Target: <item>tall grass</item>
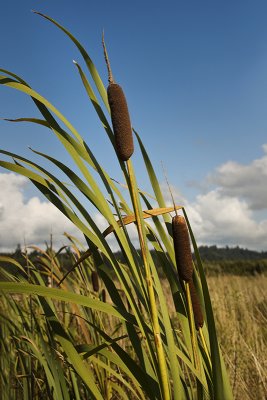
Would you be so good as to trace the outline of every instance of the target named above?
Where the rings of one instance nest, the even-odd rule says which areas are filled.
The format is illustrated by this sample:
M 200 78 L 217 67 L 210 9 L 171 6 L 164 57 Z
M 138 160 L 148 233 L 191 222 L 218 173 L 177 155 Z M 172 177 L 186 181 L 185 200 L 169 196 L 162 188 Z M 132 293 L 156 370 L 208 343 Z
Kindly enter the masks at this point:
M 235 400 L 265 400 L 267 391 L 267 376 L 266 372 L 267 364 L 266 358 L 267 346 L 267 296 L 266 292 L 267 282 L 267 277 L 263 275 L 246 277 L 234 276 L 227 276 L 209 277 L 208 280 L 215 316 L 217 322 L 218 334 L 227 367 L 229 374 Z
M 218 343 L 211 303 L 203 268 L 192 231 L 184 209 L 180 206 L 166 207 L 156 175 L 140 137 L 135 133 L 151 184 L 151 190 L 158 204 L 152 207 L 146 194 L 139 190 L 132 160 L 118 161 L 128 189 L 131 201 L 127 201 L 121 189 L 99 163 L 91 149 L 75 128 L 59 110 L 17 75 L 2 69 L 0 83 L 30 96 L 43 118 L 22 118 L 9 120 L 14 123 L 25 121 L 44 126 L 56 136 L 78 168 L 74 170 L 48 154 L 33 150 L 39 156 L 59 168 L 66 178 L 66 183 L 42 166 L 17 154 L 4 150 L 0 151 L 4 156 L 11 157 L 11 161 L 1 160 L 0 166 L 29 178 L 45 197 L 57 207 L 84 235 L 88 248 L 85 254 L 80 255 L 77 245 L 73 245 L 73 269 L 67 276 L 51 250 L 44 252 L 37 265 L 31 263 L 26 254 L 28 277 L 11 275 L 6 269 L 3 273 L 0 289 L 2 294 L 1 311 L 1 387 L 3 399 L 25 399 L 40 398 L 63 399 L 111 399 L 115 398 L 162 399 L 232 399 L 232 394 Z M 196 256 L 196 262 L 193 266 L 193 279 L 204 316 L 204 325 L 196 331 L 191 300 L 187 285 L 178 277 L 173 244 L 170 211 L 179 210 L 185 216 Z M 85 63 L 86 73 L 79 64 L 75 64 L 85 90 L 113 146 L 115 142 L 110 122 L 107 92 L 94 64 L 83 46 L 64 28 L 49 17 L 39 14 L 54 24 L 68 36 L 77 47 Z M 154 248 L 168 282 L 167 293 L 163 288 L 149 248 Z M 123 264 L 115 256 L 106 238 L 109 234 L 113 235 L 126 260 Z M 129 223 L 136 225 L 141 253 L 134 247 L 127 230 Z M 104 217 L 110 227 L 102 233 L 93 217 L 96 211 Z M 91 279 L 92 270 L 100 279 L 101 291 L 94 290 Z M 167 304 L 167 297 L 171 299 L 175 309 L 175 322 Z M 85 208 L 82 198 L 90 202 L 94 211 Z

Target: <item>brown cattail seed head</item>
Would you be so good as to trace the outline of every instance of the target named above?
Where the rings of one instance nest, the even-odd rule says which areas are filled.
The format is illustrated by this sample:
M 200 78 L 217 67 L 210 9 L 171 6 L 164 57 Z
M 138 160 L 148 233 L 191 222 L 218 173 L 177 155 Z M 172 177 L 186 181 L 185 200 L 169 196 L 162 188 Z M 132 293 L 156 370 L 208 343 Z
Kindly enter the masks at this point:
M 175 215 L 172 220 L 172 229 L 174 245 L 175 255 L 176 261 L 179 277 L 183 280 L 187 282 L 192 279 L 193 269 L 192 253 L 191 252 L 190 241 L 187 227 L 185 219 L 183 216 Z
M 99 290 L 99 280 L 98 275 L 96 271 L 92 271 L 91 277 L 93 289 L 96 292 L 100 291 Z
M 194 315 L 196 329 L 199 330 L 199 328 L 203 327 L 204 321 L 203 315 L 200 302 L 199 299 L 198 294 L 195 287 L 193 280 L 190 280 L 189 283 L 189 288 L 191 297 L 192 307 Z
M 101 297 L 103 302 L 106 302 L 106 291 L 103 287 L 101 294 Z
M 122 89 L 119 84 L 114 83 L 110 83 L 107 90 L 108 100 L 110 108 L 111 113 L 111 117 L 115 139 L 115 144 L 118 156 L 121 161 L 127 161 L 131 156 L 133 154 L 134 148 L 132 131 L 129 113 L 127 103 Z

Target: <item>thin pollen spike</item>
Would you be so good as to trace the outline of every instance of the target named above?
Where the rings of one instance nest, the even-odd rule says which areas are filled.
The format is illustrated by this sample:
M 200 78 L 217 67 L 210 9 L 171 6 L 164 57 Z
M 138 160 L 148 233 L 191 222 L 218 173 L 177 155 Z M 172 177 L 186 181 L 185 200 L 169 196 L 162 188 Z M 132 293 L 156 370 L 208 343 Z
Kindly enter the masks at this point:
M 104 53 L 105 60 L 108 72 L 108 80 L 109 84 L 114 84 L 115 82 L 113 77 L 112 72 L 110 65 L 109 59 L 105 44 L 104 37 L 104 30 L 103 28 L 102 37 L 102 42 Z
M 178 216 L 177 210 L 175 204 L 174 199 L 170 186 L 167 176 L 167 175 L 163 162 L 161 161 L 163 173 L 168 187 L 171 197 L 173 204 L 173 205 L 175 212 L 176 216 Z

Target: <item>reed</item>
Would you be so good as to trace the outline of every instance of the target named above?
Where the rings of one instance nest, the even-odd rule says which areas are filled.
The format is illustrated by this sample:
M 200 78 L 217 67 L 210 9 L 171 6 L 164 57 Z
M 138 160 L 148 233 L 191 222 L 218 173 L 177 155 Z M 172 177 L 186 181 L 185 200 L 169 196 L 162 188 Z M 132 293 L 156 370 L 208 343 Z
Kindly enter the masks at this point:
M 175 215 L 172 219 L 172 227 L 173 239 L 175 254 L 177 268 L 180 279 L 185 280 L 183 281 L 188 282 L 192 280 L 193 270 L 193 266 L 192 255 L 189 236 L 187 227 L 186 222 L 184 217 L 180 215 Z
M 99 280 L 98 275 L 96 271 L 92 271 L 91 276 L 92 283 L 93 289 L 96 292 L 100 291 L 99 290 Z
M 79 63 L 75 63 L 86 93 L 116 151 L 110 154 L 117 162 L 119 173 L 123 175 L 131 202 L 126 201 L 124 189 L 111 178 L 94 154 L 90 146 L 65 116 L 52 104 L 28 85 L 24 80 L 11 72 L 1 69 L 0 84 L 28 95 L 41 114 L 41 118 L 22 118 L 9 120 L 13 122 L 26 122 L 45 127 L 59 140 L 74 163 L 70 168 L 51 155 L 32 150 L 39 159 L 38 163 L 11 152 L 0 150 L 3 157 L 0 166 L 28 177 L 41 193 L 65 215 L 83 234 L 88 247 L 81 249 L 82 245 L 70 236 L 72 252 L 72 266 L 67 272 L 59 261 L 58 254 L 51 250 L 41 253 L 38 264 L 27 264 L 32 270 L 30 283 L 25 281 L 22 266 L 9 257 L 0 260 L 16 267 L 17 272 L 14 276 L 8 269 L 2 269 L 0 287 L 1 296 L 0 317 L 4 327 L 0 332 L 1 360 L 0 378 L 3 400 L 29 398 L 29 392 L 33 396 L 69 400 L 116 398 L 125 399 L 201 399 L 232 400 L 232 395 L 222 357 L 219 348 L 211 303 L 203 267 L 190 224 L 183 209 L 185 217 L 175 216 L 172 222 L 174 232 L 170 232 L 171 214 L 182 206 L 166 207 L 154 169 L 139 135 L 136 135 L 154 196 L 158 203 L 153 209 L 146 194 L 138 188 L 134 167 L 130 158 L 134 151 L 132 129 L 126 100 L 121 88 L 114 82 L 104 45 L 106 62 L 109 69 L 109 87 L 106 89 L 94 64 L 86 50 L 68 30 L 48 16 L 35 12 L 64 32 L 78 49 L 88 71 L 84 72 Z M 193 274 L 199 283 L 198 292 L 207 324 L 202 324 L 196 294 L 191 287 Z M 165 292 L 150 250 L 154 250 L 169 285 Z M 135 247 L 125 227 L 134 223 L 138 233 L 139 245 Z M 124 255 L 123 263 L 114 253 L 107 238 L 111 234 Z M 102 233 L 93 216 L 98 212 L 107 223 L 108 228 Z M 173 302 L 178 329 L 174 328 L 174 322 L 167 301 L 170 297 Z M 190 238 L 197 258 L 195 268 L 191 261 Z M 64 174 L 65 180 L 53 173 L 55 165 Z M 31 296 L 31 316 L 29 320 L 27 295 Z M 10 376 L 18 383 L 15 387 L 6 379 Z M 205 347 L 198 339 L 197 326 Z M 52 286 L 47 287 L 47 277 L 51 278 Z M 96 93 L 90 83 L 90 78 L 95 83 Z M 101 281 L 101 293 L 97 280 L 98 276 Z M 36 378 L 29 380 L 30 372 Z
M 115 140 L 116 149 L 118 157 L 122 161 L 126 161 L 130 158 L 134 151 L 134 146 L 133 139 L 132 130 L 128 108 L 127 102 L 122 88 L 114 81 L 106 48 L 103 34 L 102 38 L 102 42 L 106 63 L 108 70 L 108 78 L 109 84 L 107 90 L 108 101 L 110 109 L 112 123 Z
M 193 280 L 191 280 L 187 283 L 189 284 L 190 295 L 191 297 L 192 307 L 194 315 L 195 325 L 197 330 L 198 330 L 203 327 L 204 323 L 204 319 L 203 314 L 201 307 L 200 300 L 199 302 L 199 297 L 196 290 Z

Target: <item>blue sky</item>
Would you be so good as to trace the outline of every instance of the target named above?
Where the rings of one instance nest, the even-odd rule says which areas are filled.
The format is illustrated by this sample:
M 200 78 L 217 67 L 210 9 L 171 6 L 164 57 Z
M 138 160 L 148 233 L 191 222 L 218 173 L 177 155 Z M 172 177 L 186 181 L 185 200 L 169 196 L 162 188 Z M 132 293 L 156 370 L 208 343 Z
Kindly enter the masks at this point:
M 47 21 L 29 11 L 35 9 L 51 16 L 72 32 L 87 49 L 103 79 L 107 84 L 106 71 L 101 44 L 101 35 L 103 28 L 115 80 L 123 86 L 128 102 L 133 126 L 140 134 L 148 150 L 163 187 L 164 179 L 161 168 L 163 162 L 177 199 L 187 205 L 201 243 L 211 243 L 237 245 L 263 250 L 267 249 L 267 193 L 264 187 L 266 180 L 266 158 L 267 102 L 267 3 L 263 1 L 138 1 L 105 1 L 91 2 L 83 0 L 69 1 L 17 1 L 2 3 L 0 20 L 1 54 L 1 66 L 20 75 L 36 90 L 52 102 L 73 124 L 86 139 L 112 177 L 119 178 L 115 161 L 110 156 L 110 146 L 87 98 L 72 60 L 82 61 L 78 52 L 68 38 Z M 28 124 L 10 124 L 0 120 L 1 148 L 31 157 L 28 146 L 47 152 L 68 163 L 65 153 L 52 135 Z M 0 87 L 1 117 L 39 116 L 33 105 L 26 96 L 8 88 Z M 11 193 L 20 193 L 21 212 L 38 193 L 22 182 L 14 180 Z M 149 190 L 140 156 L 137 150 L 133 158 L 140 187 Z M 5 223 L 13 226 L 2 191 L 2 220 L 6 216 Z M 2 185 L 8 181 L 6 176 L 2 175 Z M 207 220 L 208 228 L 199 227 Z M 44 201 L 40 196 L 40 205 L 45 206 Z M 257 230 L 253 238 L 250 231 Z M 0 175 L 7 172 L 1 169 Z

